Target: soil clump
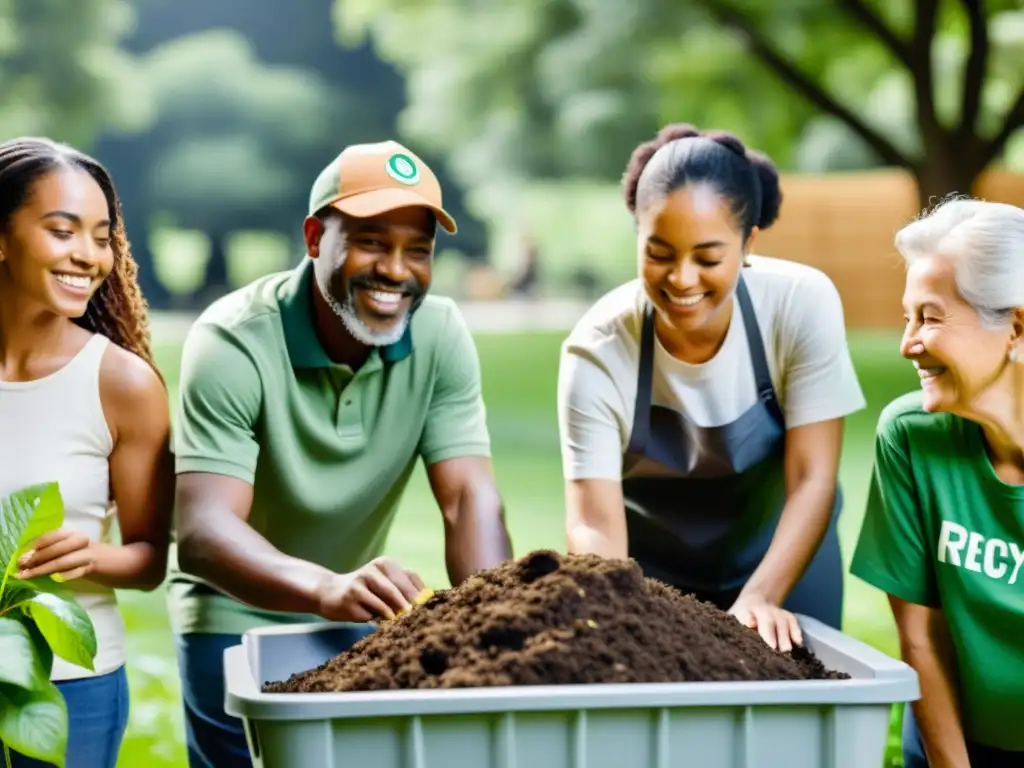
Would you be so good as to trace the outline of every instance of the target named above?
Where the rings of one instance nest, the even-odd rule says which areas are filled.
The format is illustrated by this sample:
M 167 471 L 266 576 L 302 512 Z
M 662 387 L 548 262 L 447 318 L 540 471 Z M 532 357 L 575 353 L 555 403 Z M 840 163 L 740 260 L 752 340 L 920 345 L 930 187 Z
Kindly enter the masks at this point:
M 828 670 L 809 650 L 797 647 L 790 654 L 772 650 L 757 633 L 718 608 L 644 576 L 636 562 L 540 550 L 476 575 L 457 587 L 441 591 L 405 615 L 382 623 L 375 632 L 321 666 L 263 686 L 268 693 L 365 691 L 392 689 L 423 689 L 523 685 L 844 679 L 846 674 Z

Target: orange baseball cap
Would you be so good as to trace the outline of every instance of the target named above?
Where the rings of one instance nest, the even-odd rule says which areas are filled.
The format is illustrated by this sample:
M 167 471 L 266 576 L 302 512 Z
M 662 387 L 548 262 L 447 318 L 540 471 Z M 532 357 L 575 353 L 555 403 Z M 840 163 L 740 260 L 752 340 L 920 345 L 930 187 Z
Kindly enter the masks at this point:
M 448 232 L 454 234 L 457 228 L 453 217 L 443 208 L 441 187 L 434 173 L 417 155 L 399 143 L 390 140 L 377 143 L 351 145 L 343 150 L 318 176 L 311 190 L 309 204 L 309 216 L 314 215 L 328 205 L 348 215 L 360 218 L 370 217 L 403 207 L 423 206 L 433 211 L 442 227 Z

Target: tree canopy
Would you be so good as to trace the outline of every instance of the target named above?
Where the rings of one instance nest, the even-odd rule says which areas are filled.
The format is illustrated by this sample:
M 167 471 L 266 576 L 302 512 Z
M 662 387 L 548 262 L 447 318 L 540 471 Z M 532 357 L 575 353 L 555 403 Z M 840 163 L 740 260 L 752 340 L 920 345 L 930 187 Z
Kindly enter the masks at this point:
M 682 121 L 735 131 L 749 144 L 767 151 L 783 168 L 820 171 L 886 165 L 905 168 L 916 176 L 923 197 L 965 189 L 999 156 L 1024 119 L 1024 14 L 1015 0 L 798 0 L 770 4 L 757 0 L 700 0 L 685 4 L 661 0 L 608 3 L 595 0 L 510 1 L 499 5 L 462 0 L 335 0 L 335 17 L 341 40 L 353 44 L 369 34 L 382 56 L 408 74 L 408 106 L 401 118 L 402 129 L 429 147 L 446 152 L 458 177 L 468 184 L 485 184 L 498 173 L 539 178 L 567 175 L 612 179 L 621 174 L 630 150 L 667 121 Z
M 134 17 L 130 4 L 123 0 L 0 0 L 0 91 L 3 95 L 3 108 L 0 112 L 0 140 L 26 135 L 43 135 L 87 148 L 102 130 L 133 129 L 146 126 L 150 115 L 144 79 L 139 77 L 130 57 L 118 46 L 123 37 L 130 32 Z

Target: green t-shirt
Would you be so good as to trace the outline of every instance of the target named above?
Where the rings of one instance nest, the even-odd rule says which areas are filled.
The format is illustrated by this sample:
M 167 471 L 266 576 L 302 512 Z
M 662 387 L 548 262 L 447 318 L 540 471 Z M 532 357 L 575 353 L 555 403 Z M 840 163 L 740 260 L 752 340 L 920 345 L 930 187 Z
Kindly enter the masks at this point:
M 456 457 L 491 455 L 481 388 L 479 361 L 472 337 L 453 300 L 428 295 L 418 308 L 402 341 L 374 352 L 357 371 L 331 362 L 316 338 L 311 315 L 312 270 L 309 258 L 293 271 L 266 276 L 218 300 L 203 313 L 190 330 L 183 349 L 175 441 L 176 473 L 204 472 L 232 476 L 254 485 L 249 524 L 280 551 L 339 572 L 353 571 L 381 553 L 408 481 L 419 457 L 427 465 Z M 312 616 L 264 612 L 230 598 L 177 568 L 176 547 L 172 545 L 167 599 L 174 632 L 238 633 L 265 624 L 316 620 Z
M 1011 486 L 997 478 L 986 451 L 979 424 L 948 414 L 924 412 L 919 391 L 893 401 L 882 413 L 876 435 L 875 464 L 865 518 L 850 572 L 880 589 L 905 601 L 942 609 L 949 624 L 957 655 L 965 732 L 969 740 L 1005 750 L 1024 750 L 1024 589 L 1024 486 Z

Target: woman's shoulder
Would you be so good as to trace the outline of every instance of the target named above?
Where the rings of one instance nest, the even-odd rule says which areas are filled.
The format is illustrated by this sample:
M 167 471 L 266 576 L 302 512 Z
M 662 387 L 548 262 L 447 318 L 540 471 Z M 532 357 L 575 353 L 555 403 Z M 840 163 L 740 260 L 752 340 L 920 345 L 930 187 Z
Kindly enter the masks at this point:
M 618 348 L 628 350 L 638 347 L 642 328 L 644 309 L 644 293 L 641 280 L 635 279 L 612 289 L 596 300 L 578 319 L 565 341 L 563 349 L 575 348 L 594 352 L 599 349 Z
M 751 256 L 743 272 L 754 310 L 764 332 L 770 328 L 777 352 L 785 360 L 806 350 L 816 350 L 846 344 L 845 313 L 841 297 L 832 279 L 822 270 L 808 264 L 761 256 Z
M 830 283 L 832 281 L 823 270 L 807 263 L 752 253 L 746 259 L 744 273 L 752 275 L 755 280 L 774 285 L 792 286 L 825 281 Z
M 821 269 L 805 263 L 751 254 L 743 271 L 755 307 L 766 305 L 777 310 L 808 304 L 829 304 L 840 303 L 839 294 L 832 279 Z
M 948 453 L 945 444 L 952 438 L 959 443 L 956 434 L 962 419 L 946 412 L 930 412 L 924 407 L 922 390 L 913 390 L 891 400 L 880 412 L 876 429 L 876 437 L 894 446 L 903 446 L 908 448 L 912 445 L 915 452 L 932 449 L 941 450 L 944 454 Z
M 154 415 L 168 412 L 167 392 L 163 382 L 153 367 L 139 355 L 111 341 L 104 353 L 100 368 L 100 392 L 105 412 L 111 421 L 119 423 L 130 422 L 140 418 L 150 424 Z

